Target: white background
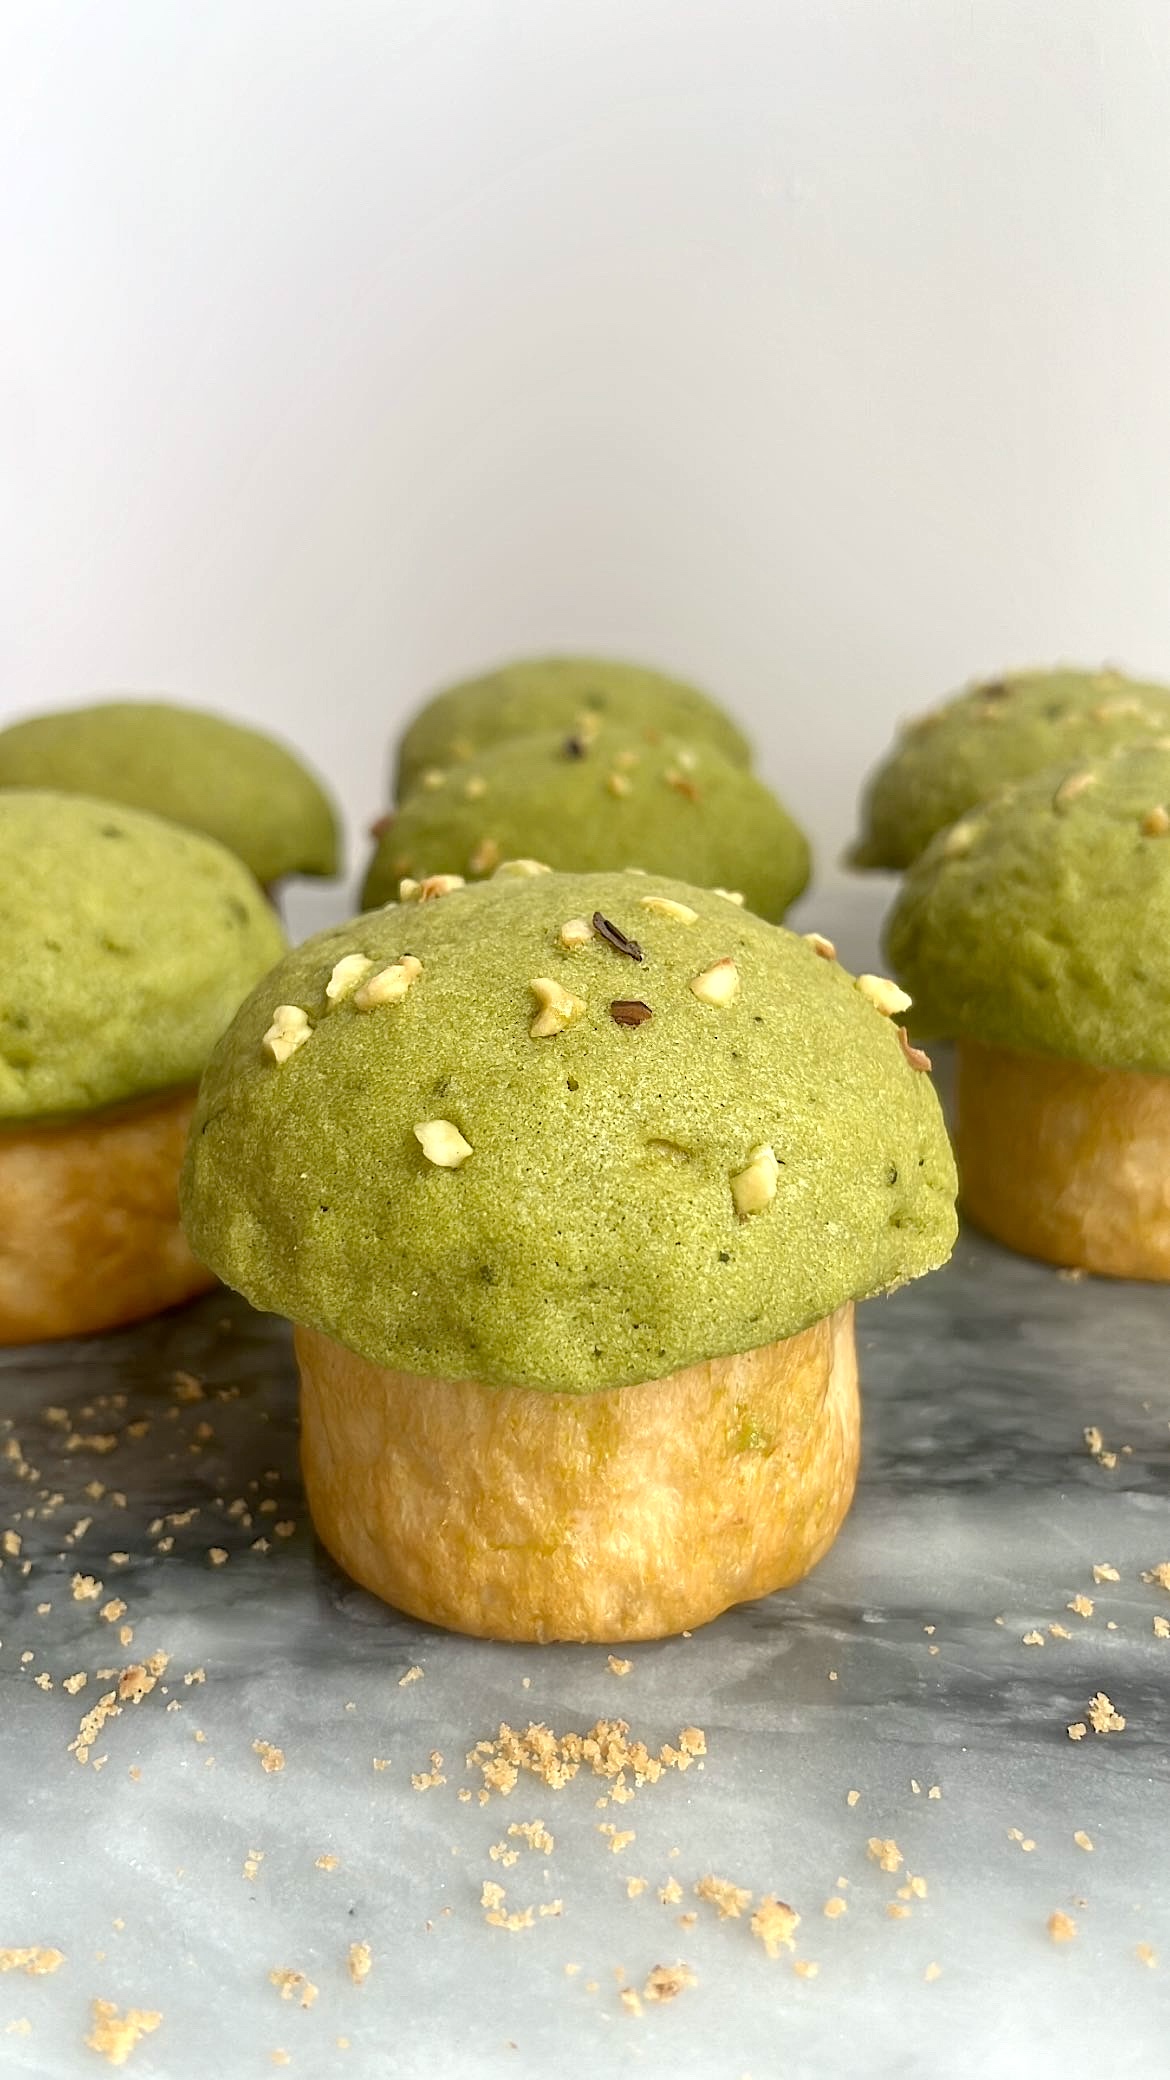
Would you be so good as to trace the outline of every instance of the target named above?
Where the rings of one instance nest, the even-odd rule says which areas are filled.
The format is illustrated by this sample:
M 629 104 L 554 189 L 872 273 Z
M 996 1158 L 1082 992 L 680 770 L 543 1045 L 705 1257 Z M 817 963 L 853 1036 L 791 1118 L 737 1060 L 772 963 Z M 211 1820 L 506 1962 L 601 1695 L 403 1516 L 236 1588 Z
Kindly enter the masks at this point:
M 75 699 L 99 688 L 163 689 L 281 727 L 333 778 L 356 825 L 378 804 L 386 735 L 414 701 L 441 680 L 533 646 L 588 646 L 664 662 L 718 691 L 759 732 L 765 769 L 811 826 L 830 874 L 863 771 L 900 714 L 984 669 L 1061 655 L 1170 673 L 1170 5 L 1167 0 L 80 0 L 10 0 L 0 16 L 2 120 L 0 714 Z

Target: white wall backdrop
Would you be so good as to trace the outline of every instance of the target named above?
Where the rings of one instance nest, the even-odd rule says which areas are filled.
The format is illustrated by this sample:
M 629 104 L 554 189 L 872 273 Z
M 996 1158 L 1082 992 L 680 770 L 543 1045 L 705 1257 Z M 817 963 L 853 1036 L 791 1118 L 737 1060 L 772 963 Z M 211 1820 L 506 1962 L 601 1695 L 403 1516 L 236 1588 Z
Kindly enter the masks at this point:
M 87 0 L 12 1 L 0 17 L 2 612 L 0 714 L 77 698 L 98 687 L 163 688 L 282 727 L 333 777 L 356 824 L 375 806 L 386 734 L 433 683 L 530 646 L 592 646 L 666 662 L 718 691 L 758 728 L 767 771 L 811 823 L 829 871 L 863 770 L 899 714 L 979 670 L 1056 655 L 1118 659 L 1170 677 L 1170 7 L 1165 0 Z

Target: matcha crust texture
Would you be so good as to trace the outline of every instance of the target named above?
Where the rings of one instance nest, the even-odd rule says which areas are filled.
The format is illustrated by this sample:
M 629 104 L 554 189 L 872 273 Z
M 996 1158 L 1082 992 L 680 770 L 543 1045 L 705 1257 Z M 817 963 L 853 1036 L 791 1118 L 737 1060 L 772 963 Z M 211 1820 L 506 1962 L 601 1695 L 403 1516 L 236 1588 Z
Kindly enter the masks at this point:
M 668 735 L 650 746 L 638 731 L 606 725 L 587 739 L 573 732 L 546 732 L 502 743 L 465 765 L 430 770 L 381 838 L 364 886 L 363 901 L 370 908 L 396 897 L 400 880 L 453 871 L 467 878 L 489 874 L 500 861 L 521 856 L 535 857 L 557 869 L 581 871 L 636 867 L 706 886 L 717 884 L 744 893 L 749 909 L 777 921 L 808 883 L 809 853 L 805 837 L 764 783 L 710 745 L 690 745 Z
M 274 913 L 246 868 L 220 845 L 151 816 L 76 795 L 19 790 L 0 794 L 0 932 L 5 950 L 0 976 L 0 1123 L 25 1123 L 74 1115 L 197 1081 L 218 1036 L 247 992 L 284 950 L 284 938 Z
M 720 706 L 696 688 L 648 667 L 608 660 L 571 656 L 523 659 L 440 692 L 421 709 L 402 737 L 398 757 L 396 789 L 400 800 L 416 787 L 426 771 L 466 762 L 486 748 L 515 737 L 551 730 L 564 733 L 610 721 L 638 731 L 667 732 L 714 746 L 733 762 L 746 766 L 751 763 L 751 747 L 746 737 Z
M 1098 760 L 1118 745 L 1170 732 L 1170 688 L 1131 680 L 1115 670 L 1086 671 L 1065 668 L 1017 673 L 973 687 L 907 725 L 886 761 L 872 775 L 863 798 L 860 835 L 851 856 L 854 866 L 898 870 L 910 866 L 937 832 L 1008 782 L 1025 779 L 1053 764 Z
M 0 788 L 34 788 L 84 794 L 153 813 L 219 841 L 245 863 L 260 882 L 267 886 L 290 874 L 332 875 L 338 871 L 338 830 L 333 808 L 319 781 L 289 750 L 271 737 L 208 712 L 159 702 L 126 699 L 33 717 L 0 731 Z
M 1099 759 L 1058 767 L 986 802 L 937 838 L 907 876 L 888 924 L 889 959 L 914 996 L 916 1021 L 926 1032 L 1108 1068 L 1170 1072 L 1170 748 L 1139 744 Z
M 431 1377 L 580 1393 L 661 1378 L 681 1367 L 785 1339 L 855 1298 L 888 1290 L 944 1262 L 955 1234 L 953 1166 L 935 1094 L 896 1027 L 834 960 L 717 894 L 658 877 L 508 872 L 492 880 L 372 912 L 297 948 L 252 995 L 215 1051 L 201 1090 L 184 1172 L 183 1209 L 195 1252 L 254 1302 L 333 1338 L 372 1363 Z

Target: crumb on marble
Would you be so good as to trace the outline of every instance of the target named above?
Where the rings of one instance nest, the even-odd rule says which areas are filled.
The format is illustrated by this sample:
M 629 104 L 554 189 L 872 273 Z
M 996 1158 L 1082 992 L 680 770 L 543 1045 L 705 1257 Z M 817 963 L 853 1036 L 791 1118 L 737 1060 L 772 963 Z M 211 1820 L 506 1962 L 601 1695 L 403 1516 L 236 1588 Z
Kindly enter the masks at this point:
M 657 1965 L 650 1972 L 641 1990 L 642 2000 L 647 2003 L 660 2004 L 672 2001 L 683 1991 L 697 1983 L 696 1975 L 686 1963 L 678 1962 L 670 1965 Z
M 763 1895 L 751 1917 L 750 1926 L 752 1934 L 762 1942 L 769 1957 L 776 1958 L 782 1949 L 794 1950 L 796 1929 L 800 1923 L 801 1917 L 795 1909 L 771 1895 Z
M 1098 1691 L 1090 1701 L 1085 1715 L 1094 1733 L 1100 1735 L 1123 1731 L 1127 1723 L 1125 1717 L 1117 1712 L 1106 1692 Z
M 115 2003 L 95 1997 L 91 2004 L 91 2029 L 85 2040 L 87 2046 L 115 2066 L 124 2065 L 141 2039 L 157 2030 L 163 2020 L 161 2012 L 132 2007 L 120 2013 Z
M 1051 1941 L 1058 1944 L 1067 1943 L 1075 1939 L 1077 1934 L 1077 1924 L 1072 1917 L 1060 1910 L 1054 1910 L 1047 1919 L 1047 1932 Z
M 752 1894 L 750 1890 L 738 1886 L 731 1881 L 708 1874 L 697 1881 L 693 1888 L 696 1898 L 715 1906 L 721 1919 L 738 1918 L 752 1902 Z
M 268 1775 L 284 1771 L 286 1758 L 283 1750 L 267 1741 L 259 1738 L 252 1742 L 252 1751 L 259 1756 L 262 1769 Z
M 65 1963 L 65 1954 L 56 1948 L 32 1946 L 0 1948 L 0 1974 L 12 1971 L 19 1971 L 31 1977 L 52 1975 Z
M 867 1854 L 884 1872 L 895 1873 L 899 1871 L 904 1860 L 895 1839 L 872 1837 L 867 1841 Z
M 373 1954 L 370 1944 L 366 1941 L 357 1941 L 348 1946 L 347 1965 L 350 1978 L 354 1985 L 362 1985 L 369 1976 L 373 1963 Z
M 272 1968 L 268 1975 L 270 1983 L 277 1988 L 283 2001 L 294 2001 L 303 2009 L 310 2009 L 317 1999 L 319 1989 L 303 1972 L 290 1967 Z

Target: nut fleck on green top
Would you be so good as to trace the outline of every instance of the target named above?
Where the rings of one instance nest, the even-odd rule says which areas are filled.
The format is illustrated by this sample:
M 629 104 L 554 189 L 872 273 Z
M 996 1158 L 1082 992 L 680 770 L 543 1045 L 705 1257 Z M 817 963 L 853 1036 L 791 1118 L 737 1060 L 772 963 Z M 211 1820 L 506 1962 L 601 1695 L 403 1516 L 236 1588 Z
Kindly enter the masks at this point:
M 831 957 L 714 893 L 655 876 L 542 874 L 515 878 L 497 879 L 367 914 L 298 947 L 250 998 L 217 1049 L 204 1080 L 182 1183 L 186 1225 L 197 1254 L 256 1304 L 317 1328 L 373 1361 L 421 1374 L 579 1393 L 660 1377 L 690 1363 L 784 1339 L 853 1298 L 888 1290 L 944 1262 L 955 1236 L 953 1165 L 935 1093 L 894 1025 Z
M 367 875 L 362 902 L 371 908 L 396 896 L 400 879 L 453 871 L 467 878 L 489 874 L 502 859 L 532 855 L 557 869 L 584 871 L 634 867 L 742 892 L 751 910 L 777 920 L 808 883 L 809 853 L 806 838 L 767 787 L 742 765 L 734 764 L 714 747 L 664 736 L 650 746 L 638 731 L 606 725 L 590 732 L 547 732 L 502 743 L 465 764 L 429 771 L 382 835 Z
M 246 868 L 218 844 L 145 814 L 75 795 L 23 790 L 0 794 L 0 1119 L 14 1125 L 86 1112 L 197 1080 L 216 1040 L 248 991 L 280 955 L 285 943 L 277 918 Z
M 243 860 L 262 884 L 269 885 L 289 874 L 333 875 L 338 871 L 338 832 L 333 807 L 319 781 L 285 745 L 260 732 L 205 711 L 156 701 L 118 700 L 33 717 L 0 731 L 0 788 L 30 787 L 85 794 L 150 812 L 216 839 Z
M 1115 670 L 1086 671 L 1065 668 L 1015 673 L 974 687 L 907 724 L 887 759 L 872 774 L 862 801 L 861 830 L 850 863 L 865 868 L 903 869 L 919 856 L 934 834 L 1009 781 L 1020 780 L 1062 761 L 1100 759 L 1117 745 L 1170 731 L 1170 687 L 1130 680 Z
M 1096 761 L 1055 768 L 984 803 L 935 840 L 906 877 L 887 929 L 888 955 L 913 994 L 916 1020 L 928 1034 L 971 1037 L 986 1044 L 1113 1068 L 1170 1072 L 1170 748 L 1133 745 Z
M 424 771 L 470 760 L 484 749 L 511 738 L 548 730 L 568 733 L 583 722 L 612 721 L 637 730 L 672 733 L 716 746 L 731 760 L 745 766 L 752 762 L 749 740 L 720 706 L 698 689 L 646 666 L 586 657 L 568 656 L 522 659 L 438 693 L 419 711 L 401 739 L 397 764 L 397 797 L 402 800 L 418 783 Z

